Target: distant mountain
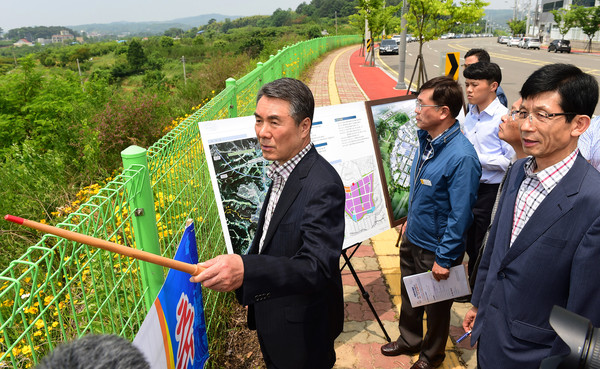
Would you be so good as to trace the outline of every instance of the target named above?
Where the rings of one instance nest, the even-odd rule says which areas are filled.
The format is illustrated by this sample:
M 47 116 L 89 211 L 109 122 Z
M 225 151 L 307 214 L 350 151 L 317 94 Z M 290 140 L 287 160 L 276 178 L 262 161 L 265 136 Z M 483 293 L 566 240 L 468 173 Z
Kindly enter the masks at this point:
M 513 9 L 485 9 L 485 17 L 489 19 L 491 23 L 492 22 L 503 28 L 507 28 L 507 22 L 513 18 Z
M 222 21 L 228 18 L 231 20 L 239 18 L 242 16 L 230 16 L 219 14 L 206 14 L 192 17 L 180 18 L 167 21 L 130 22 L 125 21 L 99 24 L 86 24 L 70 26 L 68 27 L 78 32 L 83 31 L 89 34 L 96 33 L 103 35 L 137 35 L 144 34 L 148 35 L 161 34 L 169 28 L 179 28 L 186 30 L 195 27 L 199 27 L 208 23 L 212 19 L 218 21 Z

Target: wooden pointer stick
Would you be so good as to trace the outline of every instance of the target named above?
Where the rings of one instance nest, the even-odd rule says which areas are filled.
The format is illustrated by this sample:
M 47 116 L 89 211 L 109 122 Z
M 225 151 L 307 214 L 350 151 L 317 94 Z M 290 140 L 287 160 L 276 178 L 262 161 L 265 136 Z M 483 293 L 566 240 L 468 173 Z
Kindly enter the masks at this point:
M 112 242 L 67 230 L 44 224 L 14 216 L 10 215 L 5 215 L 4 219 L 18 224 L 73 241 L 130 257 L 187 273 L 193 276 L 200 274 L 205 269 L 195 264 L 191 264 L 175 260 L 151 253 L 133 248 L 120 245 Z

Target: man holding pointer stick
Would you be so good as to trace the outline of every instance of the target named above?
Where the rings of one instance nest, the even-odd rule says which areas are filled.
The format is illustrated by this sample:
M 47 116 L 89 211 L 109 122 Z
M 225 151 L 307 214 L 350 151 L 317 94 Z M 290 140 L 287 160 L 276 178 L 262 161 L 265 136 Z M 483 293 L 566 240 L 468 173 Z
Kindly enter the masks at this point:
M 267 368 L 332 368 L 335 362 L 334 340 L 343 329 L 343 297 L 339 264 L 344 234 L 344 211 L 345 193 L 340 177 L 330 164 L 318 154 L 309 137 L 314 109 L 314 100 L 310 89 L 303 83 L 294 79 L 284 78 L 265 85 L 258 92 L 255 129 L 265 159 L 273 161 L 267 174 L 273 180 L 262 208 L 257 232 L 247 255 L 221 255 L 198 265 L 207 269 L 190 280 L 194 282 L 202 282 L 203 286 L 218 291 L 235 291 L 239 302 L 248 306 L 248 326 L 256 331 Z

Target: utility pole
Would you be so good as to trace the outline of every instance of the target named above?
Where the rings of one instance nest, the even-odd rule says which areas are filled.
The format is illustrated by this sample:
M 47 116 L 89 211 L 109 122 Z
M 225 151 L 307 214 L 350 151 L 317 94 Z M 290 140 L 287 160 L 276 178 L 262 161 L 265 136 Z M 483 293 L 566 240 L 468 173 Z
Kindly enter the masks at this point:
M 337 9 L 335 12 L 335 22 L 336 36 L 338 35 L 338 31 L 337 16 Z
M 84 85 L 82 77 L 82 75 L 80 67 L 79 59 L 78 58 L 76 59 L 77 63 L 78 71 L 80 79 L 81 87 L 82 87 L 82 91 L 85 92 Z
M 405 71 L 406 49 L 407 24 L 406 17 L 406 0 L 402 0 L 401 17 L 401 36 L 399 48 L 399 56 L 398 79 L 397 84 L 395 87 L 396 90 L 401 90 L 408 89 L 404 81 L 405 77 Z

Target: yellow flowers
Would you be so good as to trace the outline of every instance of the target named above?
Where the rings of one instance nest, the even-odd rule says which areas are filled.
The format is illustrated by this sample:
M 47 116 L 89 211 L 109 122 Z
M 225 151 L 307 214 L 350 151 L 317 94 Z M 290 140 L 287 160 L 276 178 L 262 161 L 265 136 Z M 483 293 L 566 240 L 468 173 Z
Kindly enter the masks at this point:
M 25 307 L 23 311 L 27 314 L 36 314 L 38 313 L 38 309 L 35 307 L 27 307 L 26 309 Z
M 43 321 L 38 319 L 34 324 L 37 329 L 42 329 L 45 325 L 45 323 Z

